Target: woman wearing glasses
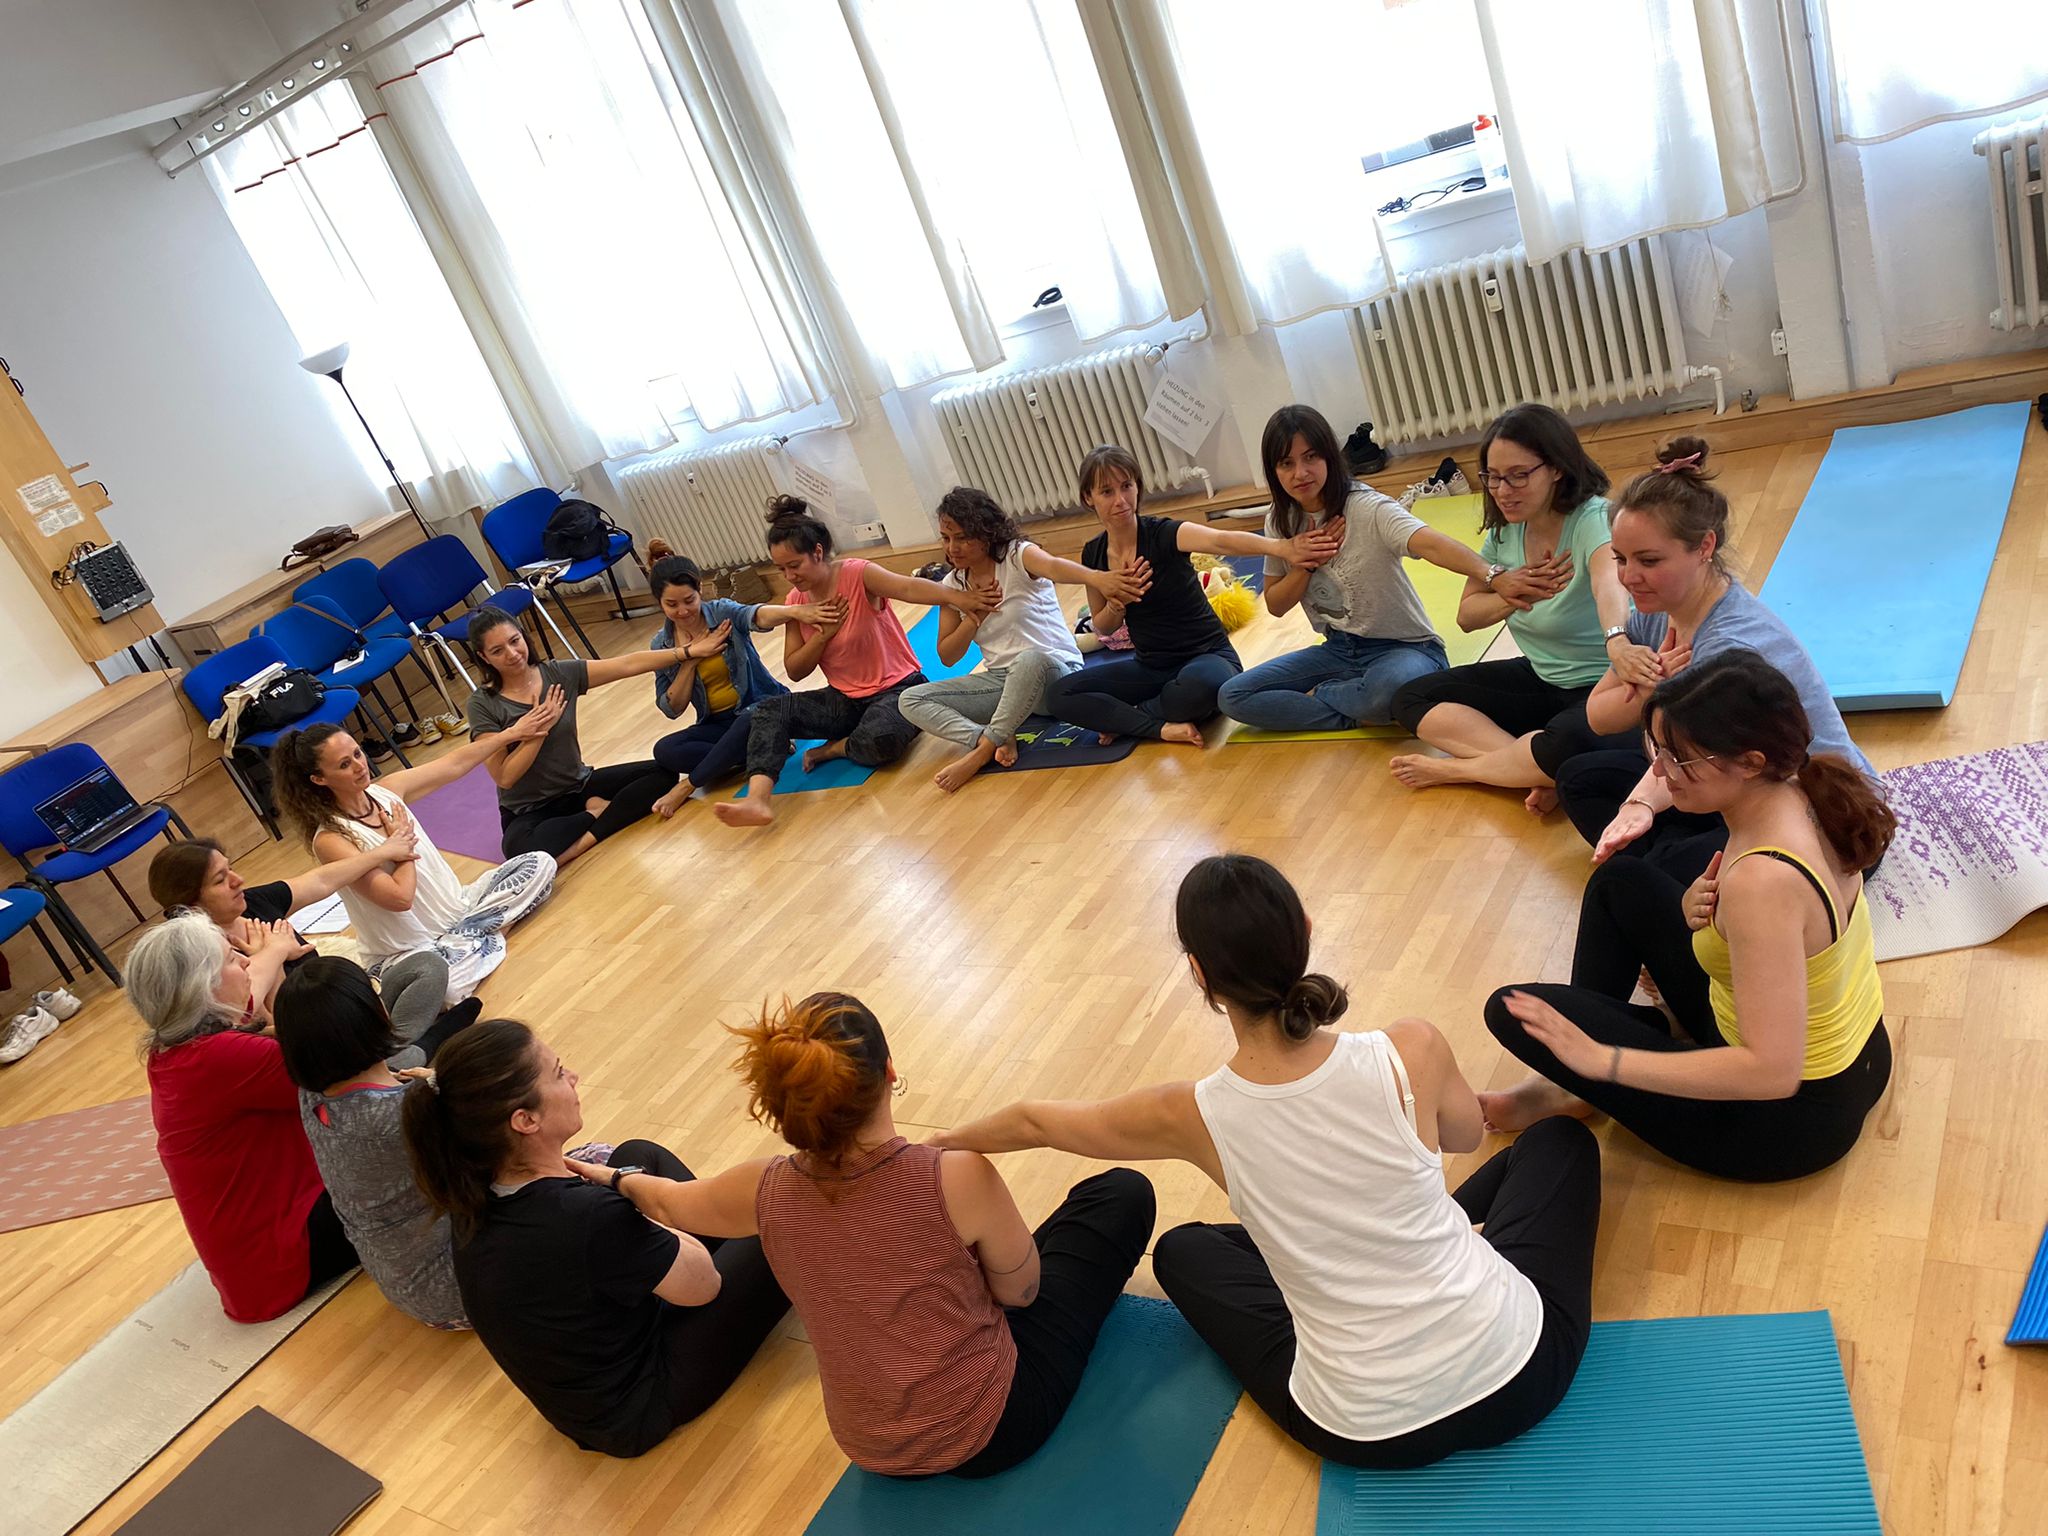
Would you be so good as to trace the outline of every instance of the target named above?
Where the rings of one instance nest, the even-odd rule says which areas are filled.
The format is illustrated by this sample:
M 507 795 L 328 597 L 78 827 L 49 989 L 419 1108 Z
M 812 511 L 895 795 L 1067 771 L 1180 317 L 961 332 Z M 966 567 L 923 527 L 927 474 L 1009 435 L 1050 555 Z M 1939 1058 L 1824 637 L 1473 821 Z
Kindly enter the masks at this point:
M 1660 681 L 1655 652 L 1630 640 L 1623 627 L 1629 609 L 1611 546 L 1606 474 L 1592 461 L 1565 417 L 1544 404 L 1521 404 L 1491 422 L 1480 442 L 1479 463 L 1484 500 L 1481 558 L 1490 567 L 1488 578 L 1469 577 L 1457 611 L 1460 628 L 1474 631 L 1505 621 L 1521 655 L 1449 669 L 1409 682 L 1393 699 L 1393 718 L 1446 757 L 1418 754 L 1393 757 L 1390 771 L 1406 785 L 1473 784 L 1528 789 L 1528 809 L 1539 814 L 1555 809 L 1554 777 L 1564 759 L 1598 744 L 1586 722 L 1585 701 L 1608 671 L 1646 689 Z
M 1861 871 L 1880 859 L 1897 823 L 1865 775 L 1845 757 L 1819 748 L 1794 684 L 1755 651 L 1734 649 L 1692 665 L 1654 690 L 1648 706 L 1652 772 L 1680 810 L 1725 819 L 1729 841 L 1689 888 L 1644 859 L 1615 860 L 1596 871 L 1585 892 L 1570 985 L 1531 984 L 1500 990 L 1486 1004 L 1487 1027 L 1534 1074 L 1512 1090 L 1478 1096 L 1490 1126 L 1516 1131 L 1550 1115 L 1604 1111 L 1661 1153 L 1712 1175 L 1750 1181 L 1790 1180 L 1827 1168 L 1847 1153 L 1889 1081 L 1891 1056 Z M 1627 1001 L 1646 968 L 1683 1036 L 1676 1039 L 1664 1011 Z

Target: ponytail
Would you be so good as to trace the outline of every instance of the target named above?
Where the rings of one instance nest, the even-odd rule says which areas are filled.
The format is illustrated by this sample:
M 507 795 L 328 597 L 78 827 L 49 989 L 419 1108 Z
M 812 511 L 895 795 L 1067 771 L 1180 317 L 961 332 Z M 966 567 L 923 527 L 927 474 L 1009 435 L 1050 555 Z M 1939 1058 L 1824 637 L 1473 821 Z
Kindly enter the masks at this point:
M 1853 871 L 1869 870 L 1882 859 L 1897 831 L 1897 818 L 1860 770 L 1838 755 L 1825 753 L 1807 757 L 1796 771 L 1796 780 L 1807 798 L 1821 830 L 1835 852 L 1843 869 Z
M 887 1091 L 888 1047 L 879 1022 L 859 1000 L 841 992 L 822 992 L 762 1013 L 753 1024 L 729 1030 L 743 1042 L 735 1067 L 750 1091 L 749 1114 L 827 1170 L 835 1167 L 854 1149 L 855 1139 Z
M 534 1034 L 525 1024 L 508 1018 L 482 1021 L 448 1039 L 436 1053 L 432 1077 L 411 1081 L 402 1099 L 402 1127 L 416 1183 L 435 1211 L 450 1215 L 457 1243 L 467 1242 L 479 1228 L 495 1175 L 512 1149 L 511 1114 L 519 1109 L 538 1109 L 540 1095 Z
M 1176 900 L 1176 930 L 1183 949 L 1199 966 L 1210 1007 L 1220 1010 L 1224 1000 L 1260 1017 L 1271 1016 L 1288 1040 L 1301 1041 L 1342 1017 L 1349 1003 L 1345 988 L 1328 976 L 1308 971 L 1310 925 L 1295 889 L 1274 866 L 1253 856 L 1230 854 L 1201 859 L 1183 879 Z

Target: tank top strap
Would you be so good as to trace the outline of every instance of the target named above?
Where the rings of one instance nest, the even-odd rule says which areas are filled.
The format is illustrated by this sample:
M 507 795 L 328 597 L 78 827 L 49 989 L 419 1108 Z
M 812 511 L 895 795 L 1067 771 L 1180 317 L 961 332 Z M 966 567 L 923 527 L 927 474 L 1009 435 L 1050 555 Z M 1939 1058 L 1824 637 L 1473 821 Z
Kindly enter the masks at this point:
M 1369 1043 L 1370 1053 L 1381 1060 L 1391 1073 L 1398 1096 L 1398 1107 L 1410 1129 L 1420 1135 L 1416 1112 L 1416 1100 L 1405 1064 L 1398 1047 L 1382 1029 L 1370 1032 L 1360 1037 Z
M 1830 944 L 1840 939 L 1842 925 L 1833 894 L 1827 884 L 1803 859 L 1787 850 L 1773 846 L 1760 846 L 1737 856 L 1736 862 L 1753 855 L 1761 855 L 1791 866 L 1802 874 L 1822 900 L 1830 922 Z

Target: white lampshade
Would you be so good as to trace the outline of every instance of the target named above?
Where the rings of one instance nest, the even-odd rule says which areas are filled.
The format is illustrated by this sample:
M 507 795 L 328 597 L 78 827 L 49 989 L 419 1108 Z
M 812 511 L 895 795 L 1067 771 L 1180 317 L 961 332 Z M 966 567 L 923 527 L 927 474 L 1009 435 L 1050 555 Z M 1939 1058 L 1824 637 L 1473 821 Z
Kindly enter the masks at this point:
M 343 342 L 301 360 L 301 366 L 312 374 L 330 375 L 339 371 L 349 356 L 350 348 L 348 342 Z

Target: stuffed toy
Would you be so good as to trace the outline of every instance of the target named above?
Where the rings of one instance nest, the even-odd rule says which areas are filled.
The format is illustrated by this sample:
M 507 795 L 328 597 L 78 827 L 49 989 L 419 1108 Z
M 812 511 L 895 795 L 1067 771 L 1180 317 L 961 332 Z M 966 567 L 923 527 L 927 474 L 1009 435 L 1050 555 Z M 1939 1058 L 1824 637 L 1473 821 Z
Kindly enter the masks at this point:
M 1134 644 L 1129 636 L 1127 624 L 1108 634 L 1100 634 L 1094 628 L 1090 608 L 1084 605 L 1080 608 L 1074 631 L 1076 646 L 1085 655 L 1104 649 L 1124 651 L 1134 649 Z
M 1252 589 L 1242 581 L 1223 558 L 1205 553 L 1195 553 L 1191 559 L 1211 608 L 1227 632 L 1235 633 L 1256 617 L 1257 603 Z

